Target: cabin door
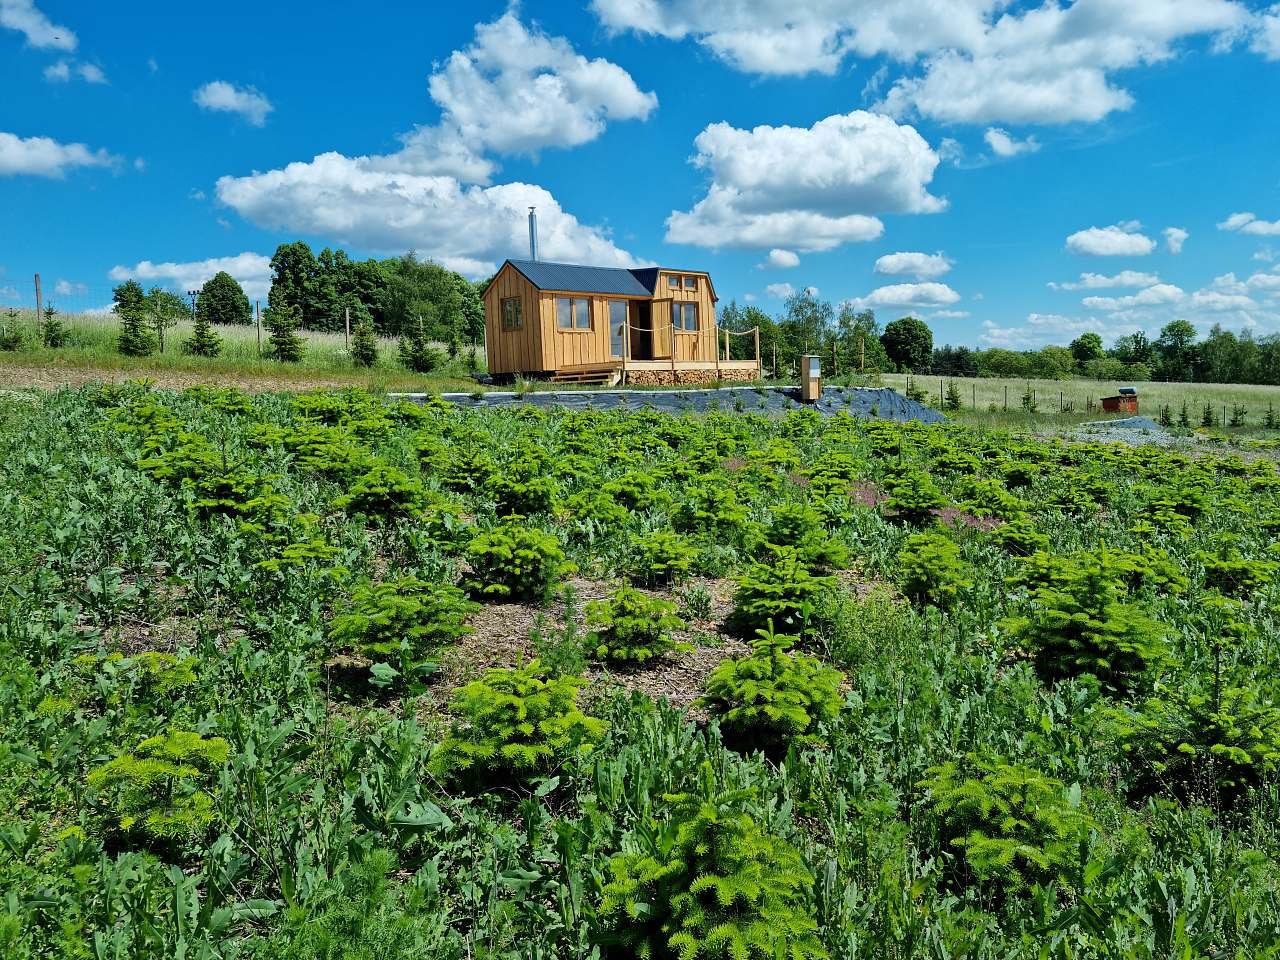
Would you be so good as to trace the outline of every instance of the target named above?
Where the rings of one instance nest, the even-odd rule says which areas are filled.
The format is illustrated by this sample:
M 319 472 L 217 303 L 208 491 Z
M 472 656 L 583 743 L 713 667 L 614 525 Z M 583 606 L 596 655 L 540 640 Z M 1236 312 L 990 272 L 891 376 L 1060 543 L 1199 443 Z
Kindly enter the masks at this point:
M 671 359 L 675 344 L 675 340 L 672 325 L 672 298 L 656 298 L 652 301 L 651 338 L 652 348 L 651 359 Z
M 641 360 L 653 360 L 652 345 L 652 309 L 649 301 L 637 300 L 630 301 L 630 319 L 632 324 L 630 332 L 630 359 Z
M 614 359 L 622 359 L 627 356 L 628 334 L 628 303 L 624 300 L 608 300 L 608 310 L 610 337 L 610 356 Z

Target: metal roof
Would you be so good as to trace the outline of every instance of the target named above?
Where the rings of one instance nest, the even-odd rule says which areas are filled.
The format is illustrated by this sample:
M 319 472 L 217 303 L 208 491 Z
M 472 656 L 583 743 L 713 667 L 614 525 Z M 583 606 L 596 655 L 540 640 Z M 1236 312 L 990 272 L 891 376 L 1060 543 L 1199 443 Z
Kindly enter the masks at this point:
M 539 289 L 647 297 L 654 292 L 635 275 L 639 272 L 621 268 L 602 267 L 513 259 L 507 261 Z

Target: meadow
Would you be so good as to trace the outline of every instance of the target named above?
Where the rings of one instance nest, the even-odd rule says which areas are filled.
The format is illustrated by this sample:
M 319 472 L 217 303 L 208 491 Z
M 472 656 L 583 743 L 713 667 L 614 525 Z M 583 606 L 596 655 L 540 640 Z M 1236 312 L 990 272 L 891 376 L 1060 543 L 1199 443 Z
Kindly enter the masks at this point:
M 0 957 L 27 958 L 612 958 L 1228 958 L 1280 957 L 1280 708 L 1276 702 L 1280 479 L 1272 460 L 1022 437 L 955 424 L 931 427 L 792 412 L 784 416 L 456 409 L 438 399 L 414 406 L 360 391 L 254 395 L 219 387 L 175 392 L 127 384 L 0 397 L 0 834 Z

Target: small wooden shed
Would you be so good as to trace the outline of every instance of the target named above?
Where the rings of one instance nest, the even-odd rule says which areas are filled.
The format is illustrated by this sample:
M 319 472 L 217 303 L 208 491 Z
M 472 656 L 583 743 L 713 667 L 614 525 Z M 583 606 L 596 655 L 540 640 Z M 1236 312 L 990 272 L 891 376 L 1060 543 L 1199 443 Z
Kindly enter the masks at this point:
M 538 376 L 562 382 L 655 384 L 753 380 L 760 376 L 758 337 L 755 341 L 755 360 L 733 360 L 716 324 L 716 294 L 708 272 L 655 267 L 619 268 L 508 259 L 503 264 L 484 293 L 488 370 L 495 377 Z

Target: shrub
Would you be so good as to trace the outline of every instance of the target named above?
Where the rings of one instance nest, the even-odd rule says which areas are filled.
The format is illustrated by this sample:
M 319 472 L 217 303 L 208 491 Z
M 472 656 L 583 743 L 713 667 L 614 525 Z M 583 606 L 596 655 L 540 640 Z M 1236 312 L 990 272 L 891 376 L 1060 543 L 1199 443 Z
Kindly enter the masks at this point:
M 1020 516 L 1013 519 L 990 532 L 989 539 L 1008 554 L 1025 557 L 1040 551 L 1048 551 L 1050 544 L 1049 538 L 1038 531 L 1033 520 L 1027 516 Z
M 963 764 L 951 762 L 929 768 L 919 786 L 925 789 L 943 843 L 957 850 L 962 859 L 953 871 L 953 879 L 961 884 L 989 884 L 1011 893 L 1069 877 L 1078 860 L 1080 847 L 1096 824 L 1080 804 L 1080 791 L 1021 764 L 969 755 Z
M 501 516 L 526 516 L 551 510 L 556 492 L 556 485 L 549 477 L 537 475 L 512 474 L 497 474 L 486 483 L 485 492 L 494 499 L 496 513 Z
M 585 714 L 577 706 L 577 694 L 584 681 L 575 676 L 546 677 L 539 662 L 535 660 L 517 668 L 488 670 L 482 679 L 466 684 L 455 692 L 451 707 L 456 719 L 451 732 L 439 746 L 429 765 L 441 776 L 465 774 L 481 779 L 503 776 L 523 777 L 544 772 L 585 750 L 606 731 L 605 722 Z
M 118 350 L 123 355 L 136 357 L 147 356 L 155 352 L 158 343 L 147 322 L 143 290 L 135 280 L 129 280 L 113 288 L 113 310 L 119 318 Z
M 1159 684 L 1140 708 L 1120 714 L 1119 731 L 1121 746 L 1132 764 L 1133 792 L 1141 797 L 1167 791 L 1180 798 L 1230 808 L 1250 788 L 1260 784 L 1280 769 L 1280 709 L 1261 696 L 1254 681 L 1224 686 L 1215 679 L 1210 690 L 1180 690 Z
M 421 508 L 425 495 L 421 482 L 415 478 L 411 478 L 401 470 L 383 461 L 374 461 L 373 465 L 351 487 L 348 493 L 335 499 L 332 506 L 348 513 L 383 519 L 392 519 L 416 513 Z
M 473 595 L 488 599 L 515 601 L 545 601 L 558 581 L 575 568 L 567 560 L 555 535 L 508 520 L 496 528 L 478 535 L 467 545 L 466 558 L 472 570 L 463 583 Z
M 772 628 L 787 634 L 801 634 L 809 631 L 811 618 L 823 593 L 834 585 L 833 578 L 813 575 L 792 548 L 778 548 L 772 562 L 754 564 L 737 581 L 733 619 L 735 627 L 745 636 L 753 635 L 759 630 Z
M 752 655 L 744 658 L 726 659 L 714 669 L 707 679 L 705 692 L 699 703 L 718 719 L 727 741 L 738 747 L 760 748 L 768 752 L 784 749 L 793 738 L 810 738 L 818 722 L 829 722 L 838 715 L 841 704 L 839 689 L 843 674 L 802 653 L 788 651 L 792 637 L 778 634 L 770 627 L 757 632 Z
M 900 581 L 904 595 L 916 603 L 933 605 L 945 610 L 953 605 L 960 590 L 972 584 L 967 576 L 968 568 L 961 556 L 960 547 L 943 534 L 917 533 L 908 538 L 898 558 Z
M 351 350 L 352 359 L 355 365 L 366 368 L 374 366 L 378 359 L 378 346 L 372 325 L 368 320 L 359 320 L 352 331 Z
M 675 642 L 670 631 L 684 628 L 685 623 L 676 613 L 676 605 L 668 601 L 651 597 L 634 588 L 622 587 L 606 600 L 593 602 L 587 606 L 586 624 L 591 629 L 587 641 L 597 657 L 602 660 L 642 664 L 672 651 L 688 648 Z
M 444 362 L 444 355 L 437 349 L 431 346 L 426 334 L 420 317 L 416 328 L 400 339 L 398 352 L 401 363 L 411 371 L 421 374 L 429 373 L 441 366 Z
M 197 311 L 194 323 L 192 335 L 183 345 L 184 351 L 191 355 L 209 358 L 218 356 L 222 348 L 221 338 L 214 332 L 210 324 L 208 311 L 203 312 Z
M 933 511 L 942 508 L 947 503 L 927 472 L 909 468 L 896 476 L 885 480 L 889 495 L 883 506 L 897 518 L 907 523 L 918 526 L 932 523 L 934 519 Z
M 1120 602 L 1124 586 L 1116 570 L 1101 557 L 1086 554 L 1071 558 L 1058 558 L 1043 571 L 1043 581 L 1032 587 L 1030 616 L 1006 620 L 1003 625 L 1034 652 L 1038 671 L 1048 680 L 1089 673 L 1116 691 L 1126 691 L 1141 683 L 1148 671 L 1165 657 L 1164 630 L 1135 606 Z
M 669 529 L 662 528 L 635 538 L 632 542 L 633 548 L 631 552 L 633 578 L 647 584 L 664 584 L 688 576 L 698 558 L 698 551 L 689 540 Z
M 359 586 L 353 592 L 349 608 L 330 622 L 329 635 L 334 642 L 347 645 L 375 663 L 372 682 L 384 686 L 399 676 L 422 676 L 435 670 L 429 658 L 439 646 L 455 642 L 470 631 L 465 618 L 480 608 L 457 587 L 439 582 L 430 583 L 411 576 L 392 581 Z
M 207 787 L 228 758 L 231 749 L 226 740 L 216 737 L 207 739 L 194 732 L 172 731 L 143 740 L 133 751 L 124 753 L 90 771 L 87 779 L 89 787 L 105 797 L 116 824 L 123 833 L 135 833 L 154 841 L 194 841 L 206 832 L 215 819 L 214 803 Z
M 60 318 L 60 313 L 50 304 L 44 308 L 44 312 L 40 326 L 40 335 L 43 346 L 54 349 L 66 346 L 70 338 L 70 334 L 67 328 Z
M 11 308 L 7 311 L 4 323 L 0 325 L 0 350 L 7 352 L 12 352 L 20 350 L 23 344 L 23 335 L 18 322 L 18 312 Z
M 663 823 L 648 823 L 631 838 L 636 850 L 612 858 L 598 911 L 603 928 L 600 938 L 611 956 L 713 960 L 730 957 L 739 960 L 824 960 L 828 955 L 820 940 L 808 895 L 815 882 L 797 849 L 762 829 L 742 808 L 750 794 L 743 791 L 714 796 L 703 798 L 682 794 L 664 796 L 669 818 Z
M 269 356 L 278 361 L 292 363 L 300 362 L 303 354 L 303 342 L 297 331 L 301 321 L 297 307 L 288 304 L 274 304 L 268 306 L 262 323 L 269 332 Z
M 699 533 L 736 539 L 741 535 L 747 525 L 747 512 L 732 489 L 706 482 L 691 487 L 686 498 L 677 508 L 673 518 L 673 524 L 678 531 Z
M 849 563 L 849 552 L 845 545 L 829 536 L 825 528 L 822 515 L 807 504 L 782 504 L 774 508 L 772 518 L 765 536 L 769 545 L 794 549 L 803 564 L 814 570 L 827 570 L 843 568 Z

